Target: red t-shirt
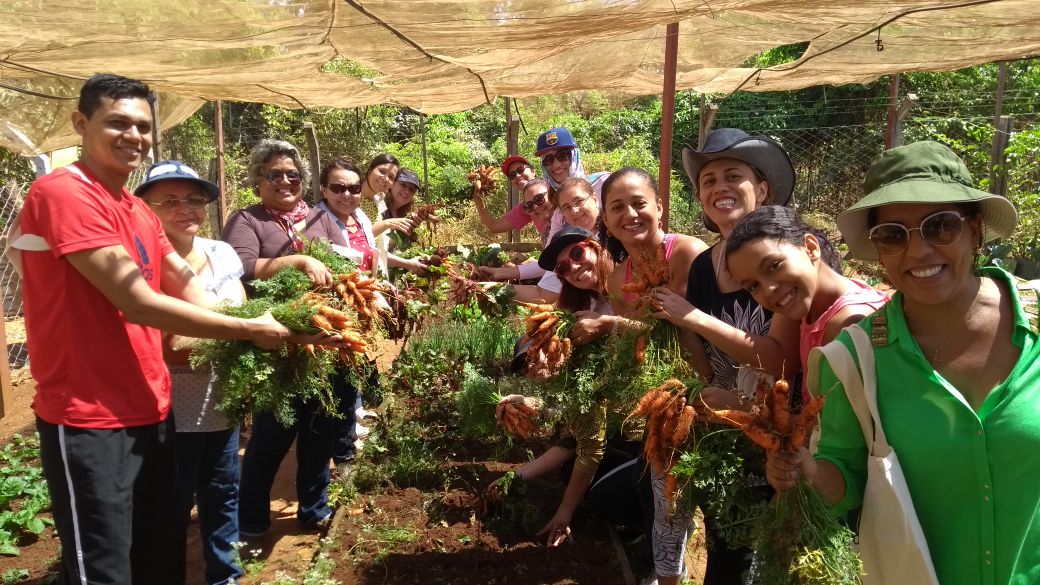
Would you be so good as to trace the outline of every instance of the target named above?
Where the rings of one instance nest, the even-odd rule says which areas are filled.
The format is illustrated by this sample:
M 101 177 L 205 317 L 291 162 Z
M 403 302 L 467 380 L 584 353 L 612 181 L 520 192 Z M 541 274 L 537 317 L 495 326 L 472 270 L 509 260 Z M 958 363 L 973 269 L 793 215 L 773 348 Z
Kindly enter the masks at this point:
M 160 330 L 130 323 L 111 302 L 67 261 L 65 254 L 122 244 L 139 268 L 152 289 L 159 292 L 162 258 L 174 251 L 162 230 L 160 222 L 144 202 L 124 189 L 120 198 L 114 198 L 83 164 L 58 170 L 32 183 L 20 216 L 21 234 L 41 236 L 50 250 L 22 252 L 24 277 L 23 297 L 31 370 L 38 386 L 32 405 L 37 416 L 50 423 L 89 428 L 119 428 L 154 424 L 165 419 L 170 409 L 170 379 L 163 360 Z

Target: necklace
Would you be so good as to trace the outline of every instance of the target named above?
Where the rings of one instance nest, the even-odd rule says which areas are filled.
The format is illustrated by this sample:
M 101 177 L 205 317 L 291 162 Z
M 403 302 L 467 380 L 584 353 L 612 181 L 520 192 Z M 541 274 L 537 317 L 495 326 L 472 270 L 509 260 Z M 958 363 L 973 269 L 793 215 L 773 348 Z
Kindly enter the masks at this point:
M 947 335 L 947 339 L 932 351 L 931 358 L 925 357 L 933 367 L 937 368 L 939 364 L 945 364 L 948 360 L 939 360 L 939 353 L 951 346 L 954 341 L 959 339 L 970 338 L 970 335 L 958 334 Z M 967 309 L 964 313 L 965 319 L 960 330 L 971 330 L 968 326 L 973 314 L 973 310 L 982 294 L 983 283 L 980 281 L 978 290 Z M 917 343 L 923 354 L 925 353 L 920 337 L 914 330 L 910 323 L 910 319 L 907 319 L 907 328 Z
M 716 261 L 714 263 L 714 268 L 716 279 L 716 284 L 721 291 L 721 284 L 720 282 L 721 274 L 724 268 L 725 256 L 724 251 L 725 239 L 720 239 L 716 245 L 719 251 Z

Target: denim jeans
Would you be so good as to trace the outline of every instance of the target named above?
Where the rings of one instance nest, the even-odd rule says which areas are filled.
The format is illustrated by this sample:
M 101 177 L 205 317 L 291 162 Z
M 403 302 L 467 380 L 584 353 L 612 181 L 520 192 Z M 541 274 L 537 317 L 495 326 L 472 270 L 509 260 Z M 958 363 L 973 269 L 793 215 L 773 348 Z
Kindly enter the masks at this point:
M 354 461 L 356 454 L 356 449 L 354 444 L 357 439 L 355 411 L 362 406 L 361 393 L 351 384 L 347 382 L 341 372 L 337 372 L 333 376 L 332 381 L 339 403 L 339 412 L 342 417 L 334 420 L 335 434 L 333 453 L 333 461 L 338 465 Z
M 209 432 L 179 432 L 175 434 L 175 446 L 177 461 L 178 485 L 182 516 L 187 527 L 192 506 L 197 503 L 200 535 L 202 541 L 206 583 L 211 585 L 235 582 L 244 574 L 234 559 L 233 543 L 239 540 L 238 507 L 239 435 L 237 427 Z
M 242 533 L 257 534 L 265 532 L 270 526 L 270 491 L 282 460 L 295 439 L 297 461 L 296 484 L 299 506 L 297 517 L 302 524 L 311 525 L 329 516 L 332 511 L 328 505 L 327 488 L 330 482 L 329 462 L 332 455 L 334 431 L 332 418 L 318 412 L 318 403 L 297 403 L 294 408 L 296 422 L 290 427 L 282 426 L 270 412 L 254 413 L 252 433 L 242 461 L 240 488 L 240 528 Z

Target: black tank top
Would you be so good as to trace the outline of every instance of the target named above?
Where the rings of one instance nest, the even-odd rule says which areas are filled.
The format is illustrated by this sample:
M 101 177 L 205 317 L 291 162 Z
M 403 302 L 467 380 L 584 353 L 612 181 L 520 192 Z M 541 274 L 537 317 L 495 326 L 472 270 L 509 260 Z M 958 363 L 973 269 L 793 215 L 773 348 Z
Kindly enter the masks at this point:
M 752 335 L 768 335 L 772 313 L 759 305 L 743 288 L 732 292 L 724 293 L 719 289 L 716 273 L 711 260 L 711 253 L 717 243 L 697 256 L 690 269 L 687 290 L 687 300 L 696 308 L 726 323 Z M 711 384 L 727 389 L 734 389 L 738 363 L 728 355 L 705 341 L 705 346 L 712 365 L 714 377 Z

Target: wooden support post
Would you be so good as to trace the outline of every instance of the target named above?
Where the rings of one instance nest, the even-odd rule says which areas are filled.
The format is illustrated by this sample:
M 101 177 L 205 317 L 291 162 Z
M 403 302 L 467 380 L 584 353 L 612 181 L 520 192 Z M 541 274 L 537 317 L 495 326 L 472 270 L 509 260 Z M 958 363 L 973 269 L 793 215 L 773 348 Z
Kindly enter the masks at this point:
M 519 121 L 513 115 L 513 98 L 505 97 L 504 101 L 507 127 L 506 132 L 507 157 L 518 155 L 518 145 Z M 520 195 L 516 190 L 511 181 L 505 178 L 509 199 L 509 209 L 513 209 L 519 202 Z M 511 230 L 510 235 L 510 242 L 516 243 L 520 242 L 520 234 L 519 230 Z
M 667 24 L 665 50 L 664 79 L 662 101 L 662 117 L 661 140 L 659 156 L 659 169 L 658 190 L 663 204 L 662 227 L 667 232 L 669 221 L 670 197 L 671 161 L 672 154 L 675 100 L 676 68 L 678 41 L 678 22 Z
M 4 358 L 0 364 L 0 419 L 7 415 L 8 409 L 13 408 L 13 400 L 10 373 L 9 358 L 7 354 L 6 329 L 5 321 L 0 320 L 0 345 L 4 350 Z M 3 291 L 0 287 L 0 299 L 3 299 Z
M 223 120 L 222 109 L 222 101 L 218 100 L 215 103 L 216 156 L 217 178 L 217 183 L 220 191 L 218 209 L 218 234 L 222 229 L 227 216 L 226 179 Z
M 897 109 L 895 117 L 895 126 L 892 138 L 892 143 L 891 147 L 897 147 L 902 145 L 902 136 L 903 122 L 911 110 L 918 100 L 918 96 L 914 93 L 910 93 L 905 100 L 900 103 Z
M 160 152 L 161 133 L 160 126 L 159 96 L 157 93 L 154 100 L 150 105 L 153 120 L 152 133 L 152 137 L 153 141 L 152 150 L 153 163 L 158 162 L 162 160 Z
M 891 76 L 889 84 L 889 96 L 886 134 L 885 149 L 892 149 L 896 144 L 898 96 L 900 78 L 900 74 L 896 73 Z
M 313 200 L 315 204 L 319 203 L 321 199 L 320 167 L 321 163 L 319 148 L 315 130 L 312 122 L 304 122 L 304 130 L 308 144 L 309 156 L 309 164 L 311 168 L 311 185 L 313 196 Z
M 1000 131 L 1006 126 L 1002 124 L 1003 114 L 1003 103 L 1006 86 L 1008 66 L 1006 62 L 1000 62 L 998 72 L 998 84 L 995 97 L 995 110 L 994 123 L 995 131 L 991 151 L 991 159 L 989 176 L 991 193 L 1005 195 L 1006 191 L 1004 165 L 1006 158 L 1004 154 L 1010 132 L 1010 124 L 1005 132 Z
M 1013 118 L 1009 116 L 1001 116 L 998 121 L 994 135 L 991 156 L 991 174 L 990 193 L 1003 196 L 1007 196 L 1006 173 L 1006 150 L 1013 127 Z
M 708 136 L 713 128 L 716 117 L 718 113 L 718 108 L 717 104 L 705 105 L 705 97 L 702 93 L 701 98 L 701 108 L 699 112 L 699 123 L 698 146 L 698 151 L 703 150 Z
M 423 199 L 425 203 L 430 204 L 429 190 L 428 163 L 427 145 L 425 127 L 426 114 L 420 113 L 420 129 L 423 164 Z

